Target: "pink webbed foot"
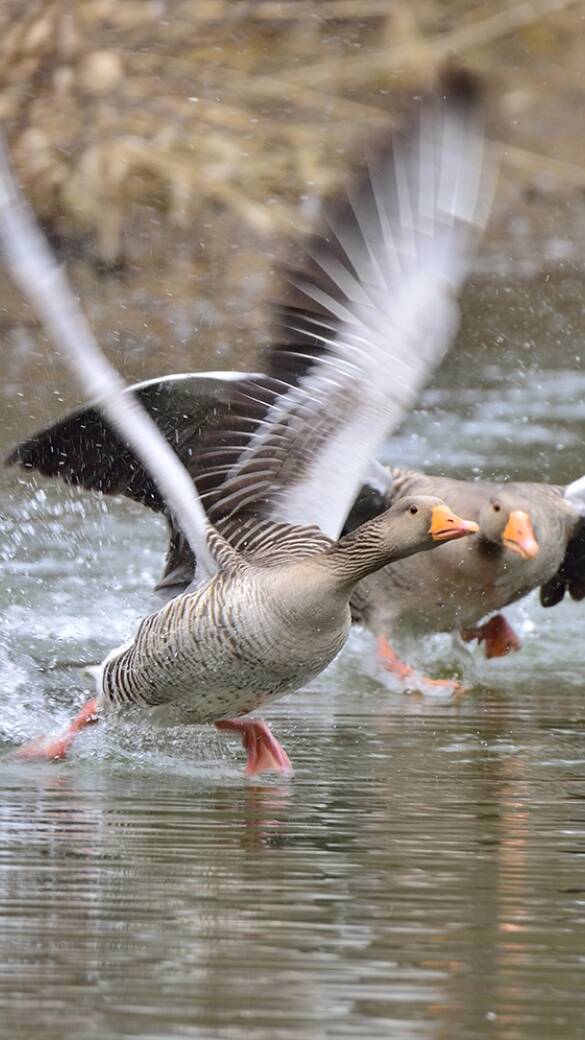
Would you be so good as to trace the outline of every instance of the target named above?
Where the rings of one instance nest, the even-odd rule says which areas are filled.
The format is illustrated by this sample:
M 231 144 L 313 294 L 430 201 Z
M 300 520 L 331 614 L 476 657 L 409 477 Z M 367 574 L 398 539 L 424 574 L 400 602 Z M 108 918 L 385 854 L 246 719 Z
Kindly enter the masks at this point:
M 447 679 L 434 679 L 423 674 L 418 675 L 413 668 L 400 659 L 388 641 L 384 636 L 380 636 L 377 642 L 378 656 L 384 668 L 410 687 L 424 693 L 425 687 L 438 688 L 442 691 L 454 695 L 459 695 L 465 692 L 467 688 L 457 680 Z
M 65 758 L 79 732 L 86 727 L 98 721 L 97 706 L 97 700 L 93 698 L 88 701 L 62 734 L 54 739 L 46 738 L 38 738 L 24 745 L 14 753 L 13 757 L 24 760 L 60 760 Z
M 261 721 L 246 719 L 237 719 L 233 720 L 224 720 L 214 723 L 217 729 L 235 732 L 239 734 L 248 756 L 245 772 L 248 776 L 255 775 L 268 771 L 273 771 L 281 773 L 292 772 L 292 765 L 288 756 L 269 728 L 267 724 Z
M 513 629 L 502 614 L 497 614 L 482 625 L 462 630 L 460 636 L 467 642 L 477 638 L 478 644 L 485 642 L 485 655 L 487 659 L 505 656 L 510 653 L 521 649 L 521 641 Z

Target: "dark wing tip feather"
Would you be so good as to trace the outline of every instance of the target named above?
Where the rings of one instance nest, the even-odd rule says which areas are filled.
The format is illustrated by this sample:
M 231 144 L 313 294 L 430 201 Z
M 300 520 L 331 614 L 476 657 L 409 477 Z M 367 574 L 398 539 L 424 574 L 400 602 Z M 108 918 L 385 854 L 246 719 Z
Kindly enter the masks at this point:
M 540 603 L 545 608 L 549 608 L 554 606 L 561 602 L 564 597 L 566 590 L 566 582 L 558 573 L 540 587 Z
M 438 94 L 446 101 L 456 104 L 462 104 L 466 106 L 475 108 L 479 106 L 483 99 L 484 93 L 481 78 L 464 66 L 450 61 L 440 69 L 438 80 Z
M 165 507 L 156 486 L 129 448 L 108 425 L 99 412 L 93 406 L 71 414 L 15 446 L 4 460 L 7 466 L 19 466 L 28 471 L 35 471 L 44 477 L 61 479 L 64 483 L 109 495 L 123 494 L 159 512 Z
M 380 515 L 388 509 L 389 505 L 387 495 L 379 490 L 366 483 L 361 487 L 343 527 L 342 534 L 349 534 L 366 522 Z
M 51 450 L 44 431 L 25 441 L 19 443 L 10 450 L 3 460 L 5 466 L 9 467 L 18 465 L 24 468 L 39 470 L 44 475 L 52 476 L 56 474 L 58 463 L 56 453 Z
M 8 454 L 4 456 L 3 462 L 5 466 L 9 467 L 19 465 L 25 468 L 33 468 L 32 455 L 34 443 L 34 439 L 17 444 Z
M 45 477 L 58 477 L 66 483 L 110 495 L 124 495 L 156 511 L 164 511 L 165 504 L 154 482 L 129 447 L 114 431 L 93 406 L 70 414 L 11 449 L 5 461 L 7 465 L 19 465 L 28 471 L 35 470 Z M 200 435 L 223 416 L 224 409 L 229 409 L 231 387 L 236 380 L 207 379 L 201 374 L 194 374 L 193 379 L 167 378 L 143 384 L 134 390 L 189 472 L 197 469 Z
M 4 460 L 5 465 L 10 466 L 18 465 L 23 468 L 37 471 L 44 476 L 52 477 L 58 476 L 70 483 L 83 485 L 93 464 L 91 456 L 99 454 L 100 445 L 107 432 L 107 427 L 99 412 L 92 407 L 73 413 L 13 447 Z M 82 452 L 82 446 L 86 442 L 91 450 L 88 456 Z
M 585 517 L 579 522 L 567 545 L 565 556 L 558 572 L 540 588 L 540 601 L 543 607 L 551 607 L 557 605 L 563 598 L 567 591 L 574 601 L 585 600 Z

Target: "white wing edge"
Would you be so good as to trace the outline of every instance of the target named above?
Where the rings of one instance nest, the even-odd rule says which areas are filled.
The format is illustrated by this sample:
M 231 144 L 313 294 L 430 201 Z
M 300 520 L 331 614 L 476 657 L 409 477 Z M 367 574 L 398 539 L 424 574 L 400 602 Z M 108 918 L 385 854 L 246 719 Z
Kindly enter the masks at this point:
M 162 376 L 144 380 L 126 387 L 126 391 L 135 391 L 159 384 L 208 379 L 226 382 L 236 382 L 240 380 L 257 379 L 263 378 L 260 373 L 255 373 L 231 370 L 221 371 L 213 370 L 215 371 L 204 371 L 181 373 L 173 373 Z
M 135 396 L 128 389 L 117 371 L 106 358 L 100 349 L 63 269 L 59 267 L 30 209 L 25 202 L 14 179 L 4 142 L 0 138 L 0 238 L 5 254 L 5 260 L 14 280 L 39 316 L 58 349 L 62 351 L 83 393 L 90 399 L 96 399 L 105 416 L 131 446 L 156 483 L 204 569 L 211 575 L 218 569 L 208 546 L 207 536 L 210 526 L 193 482 L 177 456 Z
M 364 476 L 363 483 L 366 484 L 379 494 L 386 495 L 392 488 L 394 481 L 390 470 L 376 460 L 372 459 Z
M 564 498 L 575 511 L 581 516 L 585 516 L 585 476 L 583 476 L 567 485 L 564 492 Z

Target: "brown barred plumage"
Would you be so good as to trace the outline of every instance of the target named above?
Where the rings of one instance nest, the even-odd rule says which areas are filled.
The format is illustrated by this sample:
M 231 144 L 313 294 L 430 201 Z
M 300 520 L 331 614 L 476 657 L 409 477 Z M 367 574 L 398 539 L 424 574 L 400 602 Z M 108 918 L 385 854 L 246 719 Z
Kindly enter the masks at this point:
M 418 496 L 401 500 L 395 507 L 334 543 L 315 527 L 304 528 L 266 521 L 251 535 L 249 548 L 238 554 L 213 528 L 208 539 L 213 552 L 223 554 L 221 571 L 199 588 L 177 596 L 156 613 L 143 620 L 132 643 L 113 652 L 104 662 L 100 683 L 99 706 L 119 708 L 137 704 L 189 722 L 210 722 L 239 716 L 310 681 L 330 663 L 346 641 L 350 625 L 349 599 L 357 582 L 387 562 L 437 546 L 431 530 L 435 509 L 447 509 L 437 497 Z M 466 533 L 464 528 L 453 529 L 453 538 Z

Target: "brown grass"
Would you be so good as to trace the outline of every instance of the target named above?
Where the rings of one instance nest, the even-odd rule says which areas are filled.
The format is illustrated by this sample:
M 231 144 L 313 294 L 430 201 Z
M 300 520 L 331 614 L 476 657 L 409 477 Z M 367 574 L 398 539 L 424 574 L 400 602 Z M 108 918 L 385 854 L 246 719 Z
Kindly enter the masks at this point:
M 585 81 L 582 77 L 584 0 L 488 0 L 480 5 L 470 0 L 133 0 L 9 0 L 0 6 L 0 111 L 20 179 L 41 218 L 64 245 L 65 253 L 125 266 L 126 311 L 114 323 L 138 342 L 146 305 L 148 333 L 154 345 L 170 337 L 190 345 L 192 325 L 229 329 L 229 345 L 218 330 L 212 349 L 238 357 L 238 334 L 243 345 L 264 328 L 257 314 L 279 241 L 310 225 L 314 199 L 335 191 L 356 152 L 400 111 L 400 98 L 429 84 L 443 60 L 454 56 L 484 75 L 491 101 L 493 135 L 503 143 L 504 168 L 492 235 L 501 242 L 511 212 L 527 214 L 536 194 L 563 199 L 585 185 Z M 96 319 L 111 329 L 113 300 L 121 291 L 96 282 L 94 270 L 79 263 L 74 273 L 80 288 L 96 300 Z

